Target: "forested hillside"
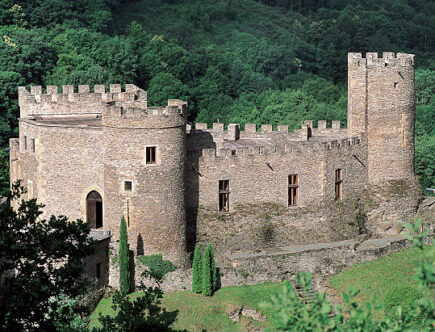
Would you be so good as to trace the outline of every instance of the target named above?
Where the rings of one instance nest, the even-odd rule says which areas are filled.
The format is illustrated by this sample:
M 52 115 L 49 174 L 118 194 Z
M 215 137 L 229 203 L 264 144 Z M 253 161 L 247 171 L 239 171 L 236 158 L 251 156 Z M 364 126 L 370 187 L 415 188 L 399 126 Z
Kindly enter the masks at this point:
M 423 187 L 435 186 L 435 15 L 435 2 L 428 0 L 307 0 L 155 0 L 131 1 L 113 0 L 73 1 L 51 0 L 22 1 L 0 0 L 0 28 L 1 32 L 0 55 L 0 145 L 6 147 L 8 138 L 17 135 L 16 130 L 18 112 L 17 97 L 17 86 L 34 84 L 39 85 L 133 83 L 148 90 L 149 104 L 162 105 L 169 98 L 183 98 L 190 103 L 189 120 L 201 122 L 224 122 L 288 124 L 295 129 L 302 119 L 340 119 L 345 126 L 347 101 L 346 88 L 347 52 L 386 51 L 416 53 L 417 134 L 416 147 L 416 169 Z M 0 175 L 3 186 L 7 186 L 7 176 L 3 171 Z M 6 162 L 0 156 L 0 167 L 5 168 Z

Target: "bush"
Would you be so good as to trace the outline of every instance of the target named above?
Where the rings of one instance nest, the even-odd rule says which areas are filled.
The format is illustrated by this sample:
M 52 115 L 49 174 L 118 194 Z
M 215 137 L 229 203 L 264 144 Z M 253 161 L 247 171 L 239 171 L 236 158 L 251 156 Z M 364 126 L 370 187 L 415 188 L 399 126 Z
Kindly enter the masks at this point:
M 157 283 L 162 282 L 163 278 L 167 273 L 175 271 L 177 268 L 173 263 L 168 260 L 163 260 L 162 254 L 153 254 L 155 255 L 150 255 L 138 257 L 137 260 L 140 263 L 148 267 L 150 271 L 146 271 L 145 276 L 147 276 L 155 279 Z
M 196 293 L 201 293 L 202 291 L 202 255 L 199 246 L 196 246 L 195 248 L 193 261 L 192 282 L 192 291 Z

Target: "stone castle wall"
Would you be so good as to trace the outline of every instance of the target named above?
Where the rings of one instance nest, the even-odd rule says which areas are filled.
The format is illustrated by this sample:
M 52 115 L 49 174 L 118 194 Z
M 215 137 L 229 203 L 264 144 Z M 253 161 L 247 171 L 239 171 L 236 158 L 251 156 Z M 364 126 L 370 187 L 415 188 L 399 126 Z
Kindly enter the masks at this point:
M 232 152 L 229 148 L 215 149 L 211 148 L 189 153 L 186 165 L 186 206 L 188 221 L 192 233 L 196 230 L 196 240 L 189 240 L 204 246 L 209 242 L 213 243 L 221 256 L 240 250 L 253 250 L 273 245 L 278 242 L 297 244 L 346 239 L 359 233 L 355 220 L 356 198 L 362 195 L 367 178 L 367 171 L 364 164 L 367 159 L 365 141 L 358 138 L 324 142 L 309 141 L 288 143 L 280 145 L 281 140 L 276 137 L 268 145 L 236 148 Z M 219 180 L 229 180 L 230 194 L 230 213 L 218 212 Z M 298 204 L 294 207 L 288 207 L 288 174 L 298 174 L 299 192 Z M 335 169 L 343 169 L 342 201 L 335 201 Z M 210 132 L 197 131 L 188 135 L 188 148 L 193 149 L 189 141 L 192 134 L 196 146 L 203 147 L 206 143 L 200 143 L 200 135 L 207 141 Z
M 100 128 L 70 126 L 66 125 L 40 125 L 25 121 L 20 121 L 20 137 L 21 143 L 27 137 L 27 150 L 24 149 L 24 143 L 20 144 L 19 164 L 20 168 L 19 174 L 13 177 L 26 179 L 29 193 L 27 197 L 37 197 L 39 202 L 45 205 L 44 211 L 51 215 L 65 215 L 72 219 L 81 219 L 86 220 L 86 195 L 93 190 L 99 191 L 104 200 L 103 179 L 103 151 L 98 143 L 102 140 Z M 31 138 L 35 140 L 35 150 L 33 153 L 30 142 Z M 28 186 L 28 181 L 32 181 L 32 185 Z
M 413 174 L 414 142 L 413 134 L 414 112 L 414 64 L 412 55 L 385 53 L 382 59 L 370 52 L 364 59 L 361 54 L 350 53 L 349 58 L 349 116 L 347 129 L 342 129 L 338 120 L 328 129 L 326 121 L 304 121 L 300 129 L 290 132 L 287 126 L 262 125 L 258 132 L 255 125 L 246 124 L 243 131 L 238 124 L 229 124 L 225 131 L 224 124 L 186 126 L 186 103 L 179 100 L 169 100 L 167 107 L 148 107 L 146 92 L 133 85 L 127 85 L 123 92 L 120 85 L 111 85 L 108 92 L 101 86 L 80 86 L 77 93 L 72 86 L 64 86 L 60 94 L 57 87 L 47 87 L 45 94 L 41 87 L 19 88 L 20 122 L 20 138 L 11 140 L 11 180 L 22 179 L 28 188 L 27 197 L 37 197 L 45 206 L 46 214 L 63 214 L 72 219 L 79 218 L 86 219 L 86 196 L 93 190 L 99 192 L 103 200 L 104 229 L 112 231 L 114 241 L 118 239 L 119 221 L 123 215 L 127 220 L 130 245 L 137 255 L 160 253 L 182 266 L 196 243 L 203 246 L 211 240 L 222 260 L 241 250 L 259 250 L 284 242 L 292 244 L 345 240 L 369 229 L 377 236 L 391 230 L 396 221 L 411 218 L 419 203 L 418 187 Z M 219 180 L 229 180 L 229 212 L 218 212 Z M 288 207 L 288 178 L 290 174 L 298 174 L 298 202 L 296 207 Z M 335 172 L 338 168 L 342 170 L 342 200 L 335 201 Z M 156 163 L 146 164 L 146 147 L 156 147 Z M 124 187 L 126 181 L 133 183 L 130 191 Z
M 115 240 L 119 235 L 119 223 L 122 216 L 126 217 L 130 246 L 137 255 L 163 253 L 165 259 L 169 259 L 180 264 L 186 259 L 185 238 L 184 179 L 185 133 L 185 113 L 176 106 L 169 106 L 164 109 L 148 109 L 147 112 L 136 110 L 127 110 L 121 114 L 121 110 L 109 110 L 110 116 L 105 117 L 108 113 L 103 113 L 104 154 L 104 179 L 107 227 L 112 230 Z M 156 162 L 152 164 L 147 164 L 145 159 L 146 149 L 149 145 L 156 147 Z M 123 185 L 124 181 L 132 182 L 132 191 L 125 191 Z
M 384 52 L 382 58 L 378 58 L 378 53 L 367 53 L 364 59 L 360 53 L 349 53 L 348 59 L 349 73 L 348 91 L 349 95 L 349 130 L 351 135 L 362 132 L 366 132 L 368 141 L 368 181 L 372 184 L 379 184 L 386 181 L 405 179 L 412 181 L 414 177 L 414 125 L 415 109 L 414 86 L 414 55 L 399 53 L 395 57 L 394 53 Z

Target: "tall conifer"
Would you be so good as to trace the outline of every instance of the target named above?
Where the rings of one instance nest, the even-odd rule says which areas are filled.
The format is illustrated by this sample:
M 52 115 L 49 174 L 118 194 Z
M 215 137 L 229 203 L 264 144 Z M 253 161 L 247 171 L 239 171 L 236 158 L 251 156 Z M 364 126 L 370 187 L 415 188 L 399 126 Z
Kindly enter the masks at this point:
M 216 282 L 216 275 L 214 259 L 214 251 L 211 243 L 209 243 L 206 248 L 203 256 L 202 273 L 202 291 L 203 295 L 210 296 L 212 295 L 215 288 Z
M 195 248 L 193 261 L 192 282 L 192 291 L 196 293 L 201 293 L 202 291 L 202 255 L 199 246 L 196 246 Z
M 128 238 L 125 219 L 122 216 L 120 226 L 119 249 L 119 265 L 120 277 L 119 282 L 120 290 L 122 294 L 128 294 L 130 290 L 130 282 L 129 259 L 129 251 Z
M 217 286 L 217 280 L 216 267 L 214 253 L 214 249 L 211 243 L 209 243 L 210 248 L 211 264 L 211 275 L 212 281 L 213 291 L 216 290 Z

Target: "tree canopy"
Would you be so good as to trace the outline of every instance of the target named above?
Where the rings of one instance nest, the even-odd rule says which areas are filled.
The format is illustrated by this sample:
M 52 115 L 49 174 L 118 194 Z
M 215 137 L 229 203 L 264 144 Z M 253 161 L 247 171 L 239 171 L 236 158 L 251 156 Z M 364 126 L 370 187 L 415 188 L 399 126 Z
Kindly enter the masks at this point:
M 150 104 L 163 105 L 170 98 L 182 98 L 190 102 L 188 121 L 288 124 L 293 129 L 303 120 L 340 120 L 345 126 L 346 112 L 346 52 L 388 51 L 416 53 L 417 126 L 416 169 L 424 186 L 435 186 L 435 174 L 428 156 L 435 153 L 433 144 L 435 116 L 432 98 L 434 94 L 435 2 L 425 0 L 369 0 L 365 1 L 347 0 L 302 1 L 298 0 L 159 0 L 124 1 L 120 0 L 70 1 L 53 0 L 23 1 L 0 0 L 0 126 L 0 146 L 5 148 L 8 138 L 16 135 L 18 114 L 17 85 L 37 85 L 132 83 L 148 90 Z
M 41 218 L 42 206 L 33 199 L 20 201 L 18 209 L 14 210 L 10 205 L 10 199 L 18 200 L 24 189 L 19 187 L 19 183 L 13 186 L 12 191 L 6 200 L 0 203 L 0 275 L 2 279 L 0 285 L 0 329 L 12 331 L 33 330 L 55 330 L 54 323 L 47 311 L 51 306 L 57 304 L 51 300 L 60 294 L 73 298 L 81 294 L 89 283 L 83 278 L 84 258 L 94 252 L 94 241 L 89 237 L 90 227 L 80 220 L 69 222 L 65 216 L 52 216 L 48 219 Z

